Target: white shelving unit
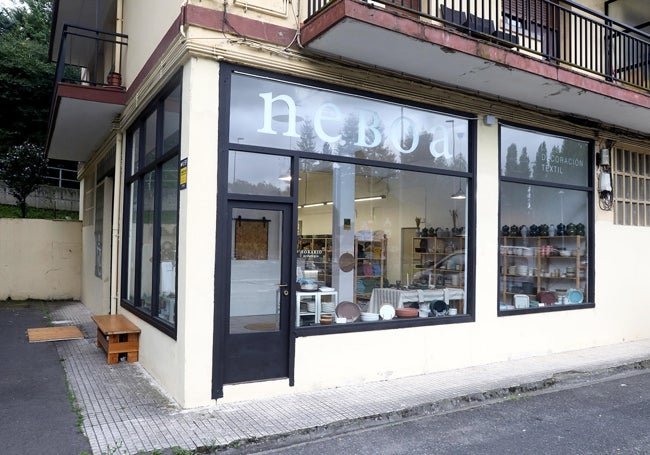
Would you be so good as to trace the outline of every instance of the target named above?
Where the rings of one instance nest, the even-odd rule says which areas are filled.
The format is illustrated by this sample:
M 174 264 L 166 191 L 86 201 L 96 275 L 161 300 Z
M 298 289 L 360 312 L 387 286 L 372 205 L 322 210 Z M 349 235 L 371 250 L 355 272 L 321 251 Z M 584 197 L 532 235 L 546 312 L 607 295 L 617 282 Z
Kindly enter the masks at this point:
M 338 304 L 338 291 L 296 291 L 296 327 L 320 323 L 320 318 L 321 314 L 334 314 L 334 310 Z M 322 311 L 322 304 L 325 302 L 332 303 L 332 311 Z M 313 305 L 314 311 L 308 311 L 308 307 Z

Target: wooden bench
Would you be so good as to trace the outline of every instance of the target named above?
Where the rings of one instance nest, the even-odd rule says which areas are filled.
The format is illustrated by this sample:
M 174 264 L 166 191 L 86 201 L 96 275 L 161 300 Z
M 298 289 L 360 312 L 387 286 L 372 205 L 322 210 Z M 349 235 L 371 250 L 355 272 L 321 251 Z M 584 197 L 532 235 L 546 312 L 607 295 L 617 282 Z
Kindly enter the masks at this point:
M 118 363 L 120 354 L 126 354 L 128 362 L 134 362 L 138 361 L 139 346 L 139 337 L 141 330 L 124 316 L 120 315 L 100 315 L 91 317 L 97 325 L 97 348 L 102 347 L 107 354 L 108 364 Z

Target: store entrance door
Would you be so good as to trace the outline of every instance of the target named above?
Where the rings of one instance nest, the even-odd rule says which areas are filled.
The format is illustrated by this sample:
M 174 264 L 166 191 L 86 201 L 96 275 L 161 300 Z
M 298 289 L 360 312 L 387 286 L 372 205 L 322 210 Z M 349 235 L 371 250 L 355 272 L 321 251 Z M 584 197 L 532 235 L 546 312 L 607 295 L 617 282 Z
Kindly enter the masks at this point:
M 229 271 L 229 288 L 227 292 L 224 327 L 226 332 L 223 354 L 223 383 L 231 383 L 285 377 L 289 377 L 290 279 L 292 206 L 288 204 L 241 202 L 231 202 L 229 209 L 229 231 L 226 235 L 230 240 L 230 258 L 221 262 Z

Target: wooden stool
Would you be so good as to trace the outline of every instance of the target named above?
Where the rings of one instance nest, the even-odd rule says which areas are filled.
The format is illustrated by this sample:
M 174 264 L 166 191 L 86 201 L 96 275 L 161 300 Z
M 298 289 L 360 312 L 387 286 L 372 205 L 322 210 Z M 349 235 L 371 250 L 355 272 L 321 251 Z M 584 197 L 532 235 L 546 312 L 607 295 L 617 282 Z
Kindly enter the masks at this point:
M 141 330 L 124 316 L 120 314 L 118 315 L 104 315 L 92 316 L 93 321 L 97 324 L 97 347 L 102 347 L 107 354 L 107 358 L 108 364 L 119 363 L 119 354 L 127 354 L 127 362 L 134 362 L 138 361 L 139 346 L 139 337 Z

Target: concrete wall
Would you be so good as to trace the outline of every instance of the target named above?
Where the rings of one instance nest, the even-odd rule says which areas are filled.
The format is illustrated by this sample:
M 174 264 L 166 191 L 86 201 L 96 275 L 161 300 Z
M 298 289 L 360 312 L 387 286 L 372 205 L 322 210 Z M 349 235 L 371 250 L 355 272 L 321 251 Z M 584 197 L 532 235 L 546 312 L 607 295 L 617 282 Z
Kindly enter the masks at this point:
M 4 219 L 0 220 L 0 300 L 10 298 L 15 300 L 36 299 L 72 299 L 76 300 L 80 299 L 81 281 L 81 221 L 57 221 L 33 219 Z
M 63 188 L 43 185 L 27 197 L 27 203 L 28 207 L 72 211 L 78 211 L 79 207 L 79 189 Z M 9 190 L 3 182 L 0 182 L 0 204 L 12 205 L 16 205 L 16 200 L 11 194 Z

